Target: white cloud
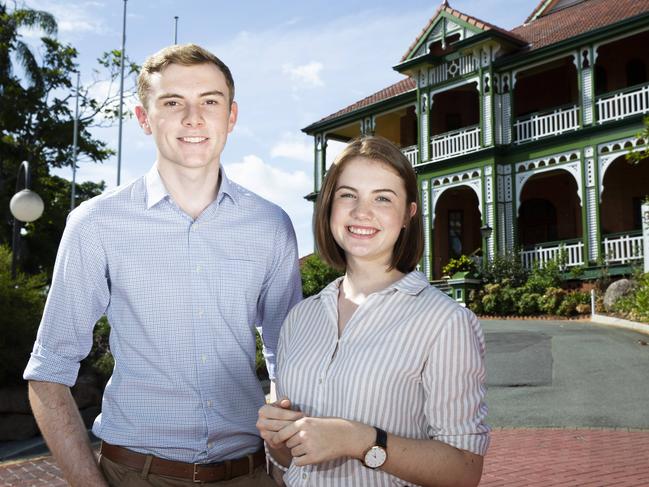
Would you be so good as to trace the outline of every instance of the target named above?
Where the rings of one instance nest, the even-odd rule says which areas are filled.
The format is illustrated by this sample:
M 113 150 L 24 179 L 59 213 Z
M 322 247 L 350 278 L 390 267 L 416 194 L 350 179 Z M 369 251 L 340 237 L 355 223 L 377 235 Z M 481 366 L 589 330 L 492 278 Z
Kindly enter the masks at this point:
M 302 171 L 286 171 L 266 163 L 259 157 L 255 155 L 246 155 L 241 162 L 225 164 L 224 167 L 229 178 L 248 189 L 283 208 L 291 218 L 298 237 L 299 254 L 303 256 L 313 251 L 313 241 L 311 230 L 312 205 L 302 197 L 312 191 L 312 178 Z
M 30 0 L 29 7 L 36 10 L 44 10 L 54 15 L 57 21 L 59 33 L 65 38 L 69 36 L 77 36 L 84 33 L 103 34 L 109 30 L 104 21 L 104 17 L 98 13 L 105 5 L 101 2 L 95 2 L 91 1 L 83 2 L 63 2 L 52 0 Z
M 283 135 L 282 139 L 271 148 L 271 157 L 276 158 L 281 157 L 305 162 L 312 163 L 314 159 L 314 152 L 313 143 L 310 137 L 295 135 L 287 132 Z
M 295 66 L 290 63 L 287 63 L 282 66 L 283 73 L 289 75 L 290 79 L 299 83 L 298 86 L 303 87 L 308 86 L 315 87 L 324 86 L 324 82 L 319 75 L 323 68 L 323 63 L 313 61 L 303 65 Z

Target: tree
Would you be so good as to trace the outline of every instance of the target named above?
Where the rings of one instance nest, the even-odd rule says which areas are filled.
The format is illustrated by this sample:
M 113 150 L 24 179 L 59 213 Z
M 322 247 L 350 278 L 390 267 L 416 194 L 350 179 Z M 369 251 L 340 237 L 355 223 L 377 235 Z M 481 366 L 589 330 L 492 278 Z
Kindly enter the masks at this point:
M 304 297 L 308 297 L 316 294 L 322 290 L 327 285 L 335 279 L 342 275 L 343 273 L 332 268 L 325 264 L 316 254 L 312 254 L 302 260 L 301 265 L 302 288 Z
M 21 254 L 28 256 L 27 268 L 30 272 L 51 271 L 53 256 L 65 222 L 65 200 L 70 201 L 69 186 L 59 178 L 51 178 L 50 169 L 72 165 L 72 149 L 75 91 L 72 83 L 76 76 L 78 52 L 75 48 L 48 36 L 56 33 L 56 22 L 49 13 L 24 9 L 8 10 L 6 2 L 0 2 L 0 214 L 0 242 L 10 243 L 13 219 L 9 211 L 9 201 L 15 191 L 17 171 L 22 160 L 30 161 L 33 186 L 46 201 L 45 213 L 42 218 L 26 227 L 27 234 L 23 240 L 26 247 Z M 79 88 L 80 113 L 78 124 L 78 161 L 95 163 L 107 160 L 114 152 L 105 142 L 94 137 L 91 131 L 93 127 L 113 125 L 118 116 L 116 81 L 119 77 L 120 51 L 109 51 L 98 59 L 98 66 L 93 73 L 93 80 Z M 19 27 L 39 27 L 47 35 L 41 38 L 38 61 L 21 38 Z M 134 76 L 140 68 L 128 60 L 126 96 L 134 96 Z M 104 187 L 103 183 L 80 188 L 80 200 L 98 194 Z M 11 64 L 13 58 L 23 63 L 25 78 L 19 78 Z M 99 83 L 108 86 L 101 98 L 92 95 Z M 60 202 L 50 207 L 50 201 Z M 54 239 L 47 243 L 41 239 Z
M 638 165 L 641 161 L 649 161 L 649 116 L 644 118 L 644 128 L 642 132 L 637 134 L 637 138 L 644 140 L 645 148 L 640 150 L 632 150 L 626 157 L 628 162 L 634 165 Z

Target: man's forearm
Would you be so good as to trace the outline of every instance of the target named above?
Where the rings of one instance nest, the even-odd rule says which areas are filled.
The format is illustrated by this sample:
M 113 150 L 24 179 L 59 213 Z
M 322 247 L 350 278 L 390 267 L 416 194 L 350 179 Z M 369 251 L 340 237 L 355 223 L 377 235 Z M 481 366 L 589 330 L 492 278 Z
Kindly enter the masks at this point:
M 99 468 L 88 439 L 87 432 L 69 388 L 65 385 L 47 382 L 29 381 L 29 398 L 32 409 L 42 434 L 46 441 L 49 448 L 70 485 L 74 487 L 107 487 L 108 485 Z

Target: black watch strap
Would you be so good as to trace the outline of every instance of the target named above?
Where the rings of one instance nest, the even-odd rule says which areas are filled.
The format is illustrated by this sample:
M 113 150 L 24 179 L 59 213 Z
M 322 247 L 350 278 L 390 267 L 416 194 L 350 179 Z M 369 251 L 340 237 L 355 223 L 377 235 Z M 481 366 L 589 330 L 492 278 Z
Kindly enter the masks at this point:
M 374 427 L 376 431 L 376 440 L 375 444 L 385 450 L 387 447 L 387 432 L 377 427 Z

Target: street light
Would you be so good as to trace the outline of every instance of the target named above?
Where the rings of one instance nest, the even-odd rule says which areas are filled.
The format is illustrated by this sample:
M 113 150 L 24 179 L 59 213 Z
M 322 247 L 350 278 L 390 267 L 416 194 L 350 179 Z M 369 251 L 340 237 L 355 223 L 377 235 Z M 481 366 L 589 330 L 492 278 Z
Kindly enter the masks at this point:
M 489 257 L 489 254 L 487 242 L 491 237 L 493 229 L 486 222 L 480 229 L 481 234 L 483 241 L 483 261 L 486 265 Z
M 18 170 L 18 174 L 16 184 L 16 192 L 10 201 L 10 210 L 14 218 L 13 227 L 12 265 L 11 269 L 12 279 L 15 279 L 16 275 L 17 256 L 20 243 L 20 229 L 23 222 L 32 222 L 38 219 L 42 214 L 44 209 L 44 205 L 43 201 L 39 195 L 30 189 L 31 183 L 31 177 L 29 169 L 29 162 L 23 161 Z M 24 176 L 24 189 L 19 190 L 22 173 Z

